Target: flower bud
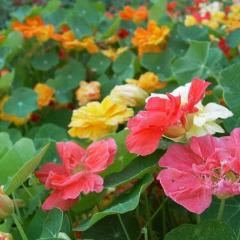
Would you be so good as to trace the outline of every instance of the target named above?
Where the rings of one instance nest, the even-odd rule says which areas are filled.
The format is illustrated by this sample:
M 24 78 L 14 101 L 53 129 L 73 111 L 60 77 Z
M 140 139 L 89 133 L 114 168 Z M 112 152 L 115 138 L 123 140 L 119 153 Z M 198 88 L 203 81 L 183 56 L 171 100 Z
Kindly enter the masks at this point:
M 12 213 L 14 209 L 14 204 L 12 200 L 5 194 L 1 188 L 0 189 L 0 219 L 3 219 L 7 217 L 12 214 Z M 1 240 L 1 237 L 0 239 Z
M 0 240 L 13 240 L 12 235 L 8 233 L 0 232 Z

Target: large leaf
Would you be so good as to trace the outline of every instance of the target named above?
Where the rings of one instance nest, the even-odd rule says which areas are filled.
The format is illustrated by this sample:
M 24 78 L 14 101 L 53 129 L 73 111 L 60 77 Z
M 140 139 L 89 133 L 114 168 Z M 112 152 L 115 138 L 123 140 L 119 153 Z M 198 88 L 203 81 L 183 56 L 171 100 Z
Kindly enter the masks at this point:
M 0 178 L 0 185 L 5 185 L 8 180 L 9 177 L 13 177 L 24 164 L 31 159 L 35 152 L 35 149 L 32 140 L 26 138 L 22 138 L 22 139 L 15 143 L 12 148 L 9 149 L 0 159 L 0 167 L 1 171 Z
M 32 112 L 38 108 L 37 103 L 37 95 L 32 89 L 24 87 L 17 88 L 19 89 L 14 90 L 12 95 L 9 99 L 4 106 L 4 112 L 6 112 L 8 114 L 15 115 L 18 117 L 25 117 Z
M 36 169 L 47 150 L 49 145 L 47 145 L 41 149 L 32 159 L 27 161 L 26 163 L 22 165 L 18 171 L 11 177 L 7 183 L 4 188 L 7 194 L 11 194 L 12 193 L 27 180 L 27 179 L 33 172 Z
M 240 80 L 239 82 L 240 76 L 240 63 L 237 63 L 233 65 L 228 67 L 221 72 L 220 81 L 220 83 L 223 89 L 223 98 L 227 105 L 234 114 L 234 117 L 230 118 L 229 120 L 225 121 L 225 126 L 227 126 L 228 131 L 231 131 L 234 127 L 238 126 L 240 121 L 239 122 L 240 110 L 239 103 L 240 97 L 239 99 L 240 85 Z
M 160 158 L 161 154 L 158 150 L 157 152 L 151 155 L 152 156 L 142 157 L 138 157 L 133 160 L 124 170 L 118 173 L 113 174 L 107 177 L 104 182 L 105 182 L 105 187 L 115 187 L 119 185 L 130 181 L 134 179 L 139 178 L 147 173 L 149 173 L 154 169 L 155 169 L 157 165 L 157 162 Z
M 59 58 L 56 52 L 54 51 L 50 51 L 52 52 L 45 52 L 42 54 L 34 56 L 31 60 L 31 63 L 33 67 L 37 70 L 46 71 L 50 70 L 52 67 L 57 65 L 59 61 Z
M 196 77 L 205 78 L 207 69 L 206 65 L 207 63 L 209 52 L 210 45 L 208 42 L 190 41 L 190 46 L 187 52 L 184 56 L 179 58 L 173 63 L 172 68 L 175 77 L 179 84 L 183 84 L 188 82 L 194 77 Z
M 86 74 L 86 72 L 84 66 L 79 62 L 74 60 L 70 60 L 63 68 L 57 70 L 55 75 L 55 79 L 51 80 L 48 81 L 48 84 L 57 90 L 65 90 L 63 91 L 71 90 L 77 87 L 78 86 L 80 81 L 85 80 Z
M 102 54 L 100 53 L 96 53 L 98 54 L 93 54 L 90 58 L 89 63 L 88 61 L 88 66 L 91 70 L 92 71 L 97 73 L 98 74 L 103 74 L 107 69 L 111 63 L 111 60 Z
M 100 212 L 98 212 L 92 215 L 89 220 L 86 221 L 81 224 L 77 227 L 74 229 L 77 231 L 84 231 L 91 227 L 94 224 L 105 217 L 110 215 L 117 214 L 121 214 L 134 210 L 137 206 L 139 202 L 140 196 L 141 194 L 153 180 L 153 177 L 149 175 L 146 175 L 139 183 L 134 186 L 135 187 L 125 194 L 121 195 L 111 206 Z
M 166 80 L 172 75 L 171 64 L 171 63 L 175 56 L 173 52 L 171 50 L 167 50 L 161 53 L 147 53 L 143 55 L 141 65 L 150 71 L 157 73 L 160 76 L 161 80 Z
M 213 221 L 211 222 L 204 222 L 196 225 L 190 224 L 184 224 L 168 233 L 164 239 L 165 240 L 178 240 L 180 236 L 180 238 L 186 240 L 227 240 L 225 239 L 231 240 L 235 240 L 237 239 L 235 234 L 229 225 L 226 224 L 221 222 Z

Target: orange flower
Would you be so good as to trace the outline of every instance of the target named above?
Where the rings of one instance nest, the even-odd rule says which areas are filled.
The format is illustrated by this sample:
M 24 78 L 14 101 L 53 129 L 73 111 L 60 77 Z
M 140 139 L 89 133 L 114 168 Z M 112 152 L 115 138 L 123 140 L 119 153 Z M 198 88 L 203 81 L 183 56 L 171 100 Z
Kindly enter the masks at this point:
M 41 108 L 45 106 L 48 106 L 53 99 L 54 91 L 55 90 L 47 85 L 48 84 L 39 83 L 34 87 L 34 91 L 37 93 L 38 97 L 38 104 L 39 108 Z
M 87 37 L 82 40 L 76 39 L 74 34 L 73 32 L 69 30 L 70 31 L 66 31 L 61 34 L 54 34 L 52 38 L 57 41 L 58 41 L 62 44 L 63 48 L 70 50 L 74 49 L 75 50 L 79 50 L 81 51 L 85 49 L 90 53 L 95 53 L 99 51 L 99 49 L 97 45 L 95 43 L 92 37 Z
M 152 21 L 151 20 L 148 24 L 147 29 L 141 28 L 137 28 L 134 33 L 134 36 L 132 40 L 132 44 L 138 48 L 139 55 L 142 56 L 142 54 L 149 52 L 160 52 L 166 45 L 166 41 L 170 31 L 168 27 L 164 26 L 158 27 L 156 22 Z
M 80 87 L 77 89 L 76 93 L 76 97 L 79 103 L 79 105 L 83 105 L 93 100 L 98 100 L 100 97 L 100 83 L 96 81 L 90 82 L 89 83 L 85 81 L 81 81 L 80 83 Z
M 148 12 L 146 7 L 145 6 L 141 6 L 137 9 L 136 10 L 129 6 L 125 6 L 123 10 L 119 12 L 119 17 L 120 15 L 121 19 L 128 21 L 133 21 L 133 22 L 138 24 L 139 23 L 142 21 L 146 20 L 148 17 Z
M 13 22 L 12 26 L 13 30 L 20 31 L 23 35 L 24 37 L 28 39 L 34 37 L 36 37 L 40 42 L 44 42 L 50 39 L 54 33 L 54 26 L 50 24 L 49 25 L 45 25 L 45 24 L 40 16 L 34 16 L 36 17 L 28 18 L 26 19 L 25 23 L 22 23 L 17 21 Z
M 131 79 L 127 79 L 126 81 L 127 83 L 136 85 L 141 88 L 148 92 L 149 93 L 154 92 L 155 90 L 164 88 L 167 84 L 168 83 L 160 82 L 158 76 L 155 74 L 151 72 L 146 72 L 140 76 L 139 80 Z

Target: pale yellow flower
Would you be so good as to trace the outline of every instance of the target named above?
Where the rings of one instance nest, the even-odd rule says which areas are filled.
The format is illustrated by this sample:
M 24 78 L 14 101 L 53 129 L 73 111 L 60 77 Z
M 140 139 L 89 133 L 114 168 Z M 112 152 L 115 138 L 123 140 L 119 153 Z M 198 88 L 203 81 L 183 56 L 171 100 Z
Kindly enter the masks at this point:
M 116 102 L 117 102 L 133 107 L 140 106 L 144 104 L 145 100 L 148 96 L 148 93 L 139 87 L 135 85 L 131 84 L 127 84 L 123 85 L 119 85 L 114 87 L 110 94 L 111 99 Z
M 121 54 L 127 50 L 128 50 L 128 47 L 121 47 L 117 49 L 110 48 L 106 50 L 102 50 L 102 53 L 113 61 Z
M 71 122 L 69 126 L 70 128 L 69 133 L 71 137 L 88 138 L 94 140 L 103 137 L 109 133 L 113 132 L 117 130 L 119 124 L 126 122 L 133 114 L 133 109 L 127 108 L 125 104 L 115 103 L 110 97 L 106 97 L 102 102 L 91 102 L 84 106 L 78 109 L 73 111 Z

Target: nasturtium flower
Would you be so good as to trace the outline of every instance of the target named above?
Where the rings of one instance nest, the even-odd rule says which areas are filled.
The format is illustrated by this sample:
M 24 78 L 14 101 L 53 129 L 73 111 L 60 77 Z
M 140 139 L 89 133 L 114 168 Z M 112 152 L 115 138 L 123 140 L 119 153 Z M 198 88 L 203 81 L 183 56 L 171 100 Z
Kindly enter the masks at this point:
M 81 194 L 87 194 L 91 192 L 101 192 L 103 189 L 104 180 L 99 174 L 104 171 L 107 167 L 113 163 L 117 148 L 115 141 L 112 138 L 92 143 L 86 150 L 74 142 L 57 142 L 57 150 L 62 163 L 63 164 L 47 163 L 41 167 L 39 171 L 36 172 L 36 177 L 44 184 L 47 189 L 51 189 L 52 191 L 49 197 L 45 201 L 42 207 L 45 210 L 50 210 L 57 207 L 64 211 L 69 209 L 78 199 Z
M 67 30 L 60 34 L 54 34 L 52 38 L 60 43 L 64 49 L 71 50 L 76 50 L 81 51 L 86 49 L 89 53 L 95 53 L 99 51 L 99 49 L 94 40 L 92 37 L 86 37 L 82 39 L 81 40 L 76 38 L 73 32 L 67 29 Z
M 54 89 L 50 87 L 46 84 L 42 83 L 39 83 L 35 85 L 34 90 L 37 93 L 38 97 L 38 104 L 39 108 L 41 108 L 49 105 L 54 99 Z
M 150 154 L 156 150 L 162 136 L 166 136 L 178 140 L 178 138 L 189 137 L 193 135 L 193 134 L 199 136 L 209 133 L 222 132 L 223 130 L 220 126 L 215 123 L 216 118 L 226 118 L 232 115 L 232 113 L 222 106 L 215 104 L 208 104 L 205 109 L 201 109 L 200 104 L 206 89 L 210 83 L 207 82 L 200 79 L 193 79 L 192 83 L 185 86 L 181 86 L 171 93 L 165 95 L 163 94 L 155 94 L 148 98 L 144 111 L 141 111 L 135 116 L 128 121 L 128 126 L 130 133 L 126 141 L 127 147 L 129 151 L 143 156 Z M 209 115 L 205 112 L 208 111 Z
M 11 72 L 7 69 L 3 69 L 1 70 L 0 71 L 0 77 L 2 77 L 8 73 Z
M 81 80 L 79 88 L 76 91 L 76 97 L 78 101 L 79 105 L 84 105 L 89 102 L 94 100 L 98 100 L 100 97 L 100 88 L 101 86 L 99 82 L 95 81 L 90 82 L 82 81 Z
M 141 6 L 137 9 L 136 10 L 131 7 L 132 6 L 125 6 L 123 10 L 119 12 L 119 14 L 120 18 L 126 21 L 132 21 L 137 24 L 147 19 L 148 17 L 148 11 L 146 7 L 145 6 Z
M 202 136 L 208 134 L 223 133 L 224 129 L 216 122 L 219 119 L 225 119 L 230 117 L 234 114 L 225 107 L 221 105 L 214 103 L 209 103 L 205 106 L 199 101 L 194 105 L 195 111 L 191 113 L 188 113 L 185 117 L 185 124 L 178 124 L 177 126 L 173 126 L 173 128 L 169 128 L 165 134 L 169 137 L 173 137 L 180 138 L 174 140 L 180 140 L 185 138 L 188 139 L 194 136 Z M 190 82 L 184 86 L 181 86 L 170 93 L 174 96 L 181 96 L 181 105 L 183 106 L 188 103 L 189 99 L 189 94 L 191 86 L 192 86 Z M 161 94 L 153 94 L 150 96 L 156 97 L 160 97 L 167 98 L 167 95 Z
M 161 26 L 159 27 L 155 21 L 151 20 L 148 24 L 146 29 L 141 27 L 137 28 L 134 33 L 134 35 L 132 39 L 132 43 L 138 50 L 139 56 L 141 56 L 145 53 L 152 52 L 159 52 L 163 50 L 166 47 L 167 41 L 168 36 L 170 32 L 170 29 L 166 26 Z
M 140 106 L 144 104 L 145 100 L 148 96 L 148 93 L 139 87 L 135 85 L 131 84 L 126 84 L 124 85 L 118 85 L 113 88 L 110 94 L 110 97 L 113 101 L 121 103 L 126 105 L 132 107 Z
M 122 47 L 115 49 L 111 48 L 104 50 L 101 51 L 102 53 L 113 61 L 120 55 L 127 50 L 128 50 L 128 47 Z
M 8 114 L 4 112 L 4 107 L 9 98 L 9 96 L 4 96 L 0 101 L 0 120 L 5 121 L 7 121 L 16 125 L 17 126 L 23 125 L 27 123 L 29 121 L 30 117 L 30 115 L 29 115 L 25 117 L 18 117 L 14 115 Z
M 34 17 L 30 17 L 26 19 L 24 23 L 23 23 L 17 21 L 13 22 L 12 26 L 13 30 L 20 31 L 23 35 L 24 37 L 28 39 L 34 37 L 36 37 L 40 42 L 44 42 L 50 39 L 53 35 L 55 30 L 53 25 L 50 24 L 46 25 L 40 16 L 36 16 Z
M 225 19 L 224 20 L 224 24 L 226 27 L 227 32 L 231 32 L 239 28 L 240 28 L 240 6 L 239 4 L 235 4 L 231 6 L 230 5 L 230 10 Z
M 151 72 L 146 72 L 140 76 L 138 80 L 134 79 L 127 79 L 126 82 L 130 84 L 133 84 L 141 88 L 149 93 L 153 92 L 156 90 L 161 89 L 165 87 L 166 87 L 167 83 L 161 82 L 159 81 L 159 77 L 155 74 Z
M 109 96 L 104 98 L 102 102 L 91 102 L 86 105 L 81 107 L 78 109 L 73 111 L 71 122 L 69 125 L 70 129 L 69 132 L 70 136 L 74 137 L 83 138 L 88 138 L 94 140 L 98 139 L 107 135 L 108 134 L 117 130 L 119 124 L 126 122 L 133 114 L 133 109 L 129 108 L 124 104 L 114 102 Z
M 161 170 L 157 178 L 160 182 L 167 196 L 190 211 L 195 213 L 200 214 L 210 206 L 212 199 L 212 195 L 215 195 L 221 199 L 223 199 L 240 194 L 240 168 L 239 162 L 240 153 L 239 149 L 240 139 L 240 128 L 233 130 L 230 137 L 224 137 L 218 138 L 208 135 L 201 137 L 193 137 L 188 145 L 183 145 L 175 144 L 170 146 L 159 162 L 160 167 L 163 167 L 167 169 Z

